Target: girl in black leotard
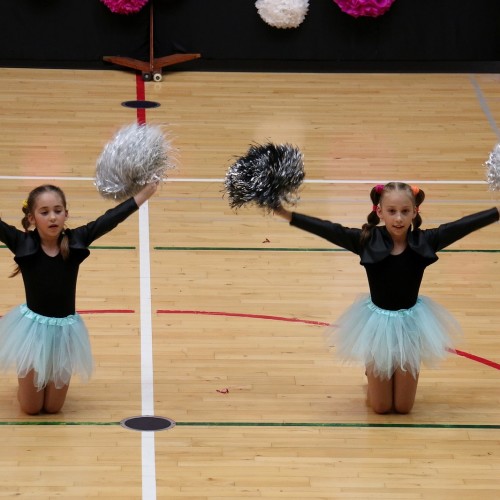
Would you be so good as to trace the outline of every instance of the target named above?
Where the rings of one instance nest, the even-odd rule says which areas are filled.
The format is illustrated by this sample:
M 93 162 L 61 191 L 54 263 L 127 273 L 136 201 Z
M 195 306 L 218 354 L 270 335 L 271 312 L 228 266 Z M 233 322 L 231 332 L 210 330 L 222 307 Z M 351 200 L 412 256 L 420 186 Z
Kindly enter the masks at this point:
M 24 282 L 26 302 L 7 313 L 0 321 L 0 369 L 15 368 L 19 381 L 18 398 L 22 409 L 29 414 L 36 414 L 43 410 L 49 413 L 58 412 L 63 406 L 72 374 L 78 374 L 85 380 L 89 378 L 92 370 L 92 357 L 87 330 L 75 308 L 75 300 L 77 277 L 80 264 L 90 253 L 88 247 L 95 240 L 113 229 L 122 222 L 155 193 L 157 184 L 149 184 L 133 197 L 111 209 L 94 221 L 74 229 L 64 228 L 68 214 L 65 195 L 60 188 L 50 185 L 44 185 L 32 190 L 23 207 L 24 216 L 22 223 L 24 232 L 0 220 L 0 238 L 14 254 L 14 259 L 18 266 L 12 276 L 21 273 Z
M 421 363 L 431 364 L 444 357 L 453 346 L 454 340 L 462 331 L 454 318 L 441 306 L 427 297 L 419 296 L 419 289 L 425 268 L 438 260 L 436 252 L 474 231 L 499 220 L 499 208 L 489 209 L 432 229 L 422 230 L 419 208 L 425 197 L 423 190 L 403 183 L 392 182 L 385 185 L 376 185 L 370 192 L 373 207 L 362 229 L 347 228 L 342 225 L 295 213 L 280 208 L 274 212 L 289 221 L 291 225 L 315 234 L 359 255 L 367 274 L 370 293 L 358 299 L 335 323 L 328 332 L 341 357 L 362 361 L 366 367 L 369 401 L 375 413 L 408 413 L 413 408 Z M 377 226 L 382 219 L 386 225 Z

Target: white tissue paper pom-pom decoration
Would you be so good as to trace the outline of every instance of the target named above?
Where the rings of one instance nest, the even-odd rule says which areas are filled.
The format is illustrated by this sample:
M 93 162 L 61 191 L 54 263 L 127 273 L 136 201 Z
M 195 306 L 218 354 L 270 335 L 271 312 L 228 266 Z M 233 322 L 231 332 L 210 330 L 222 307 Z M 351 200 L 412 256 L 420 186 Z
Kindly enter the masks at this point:
M 162 181 L 167 170 L 175 167 L 171 157 L 174 149 L 160 127 L 144 124 L 134 124 L 123 127 L 119 130 L 111 141 L 107 143 L 97 161 L 95 177 L 95 184 L 98 191 L 103 197 L 121 201 L 133 196 L 139 192 L 146 184 Z
M 255 5 L 261 18 L 268 24 L 277 28 L 294 28 L 299 26 L 304 20 L 309 8 L 309 0 L 257 0 Z
M 489 187 L 490 191 L 500 191 L 500 143 L 498 143 L 490 154 L 489 159 L 485 163 L 487 180 Z

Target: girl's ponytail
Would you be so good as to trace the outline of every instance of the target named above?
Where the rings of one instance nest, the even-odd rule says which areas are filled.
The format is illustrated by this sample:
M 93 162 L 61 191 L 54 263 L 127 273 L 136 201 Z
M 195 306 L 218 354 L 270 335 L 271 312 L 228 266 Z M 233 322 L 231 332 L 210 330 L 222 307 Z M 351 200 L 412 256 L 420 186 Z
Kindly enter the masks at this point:
M 425 198 L 425 194 L 423 190 L 416 186 L 411 186 L 411 190 L 414 196 L 415 202 L 415 206 L 417 210 L 417 214 L 413 221 L 413 228 L 416 229 L 420 227 L 422 223 L 422 219 L 420 213 L 420 206 L 423 202 Z
M 373 205 L 372 210 L 367 217 L 367 222 L 362 226 L 362 230 L 361 234 L 360 239 L 361 244 L 363 245 L 367 242 L 370 237 L 372 229 L 380 223 L 380 219 L 377 212 L 377 209 L 385 186 L 380 184 L 375 186 L 374 186 L 370 192 L 370 197 Z
M 63 259 L 63 260 L 67 260 L 69 256 L 69 239 L 65 229 L 63 230 L 60 237 L 60 252 Z

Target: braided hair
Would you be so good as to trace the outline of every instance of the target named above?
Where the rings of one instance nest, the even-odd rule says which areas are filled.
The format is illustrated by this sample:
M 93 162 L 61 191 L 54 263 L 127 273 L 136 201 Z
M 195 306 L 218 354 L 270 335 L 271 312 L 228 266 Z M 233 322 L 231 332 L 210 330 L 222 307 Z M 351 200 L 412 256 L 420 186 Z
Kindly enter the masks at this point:
M 52 192 L 60 197 L 64 210 L 67 210 L 67 204 L 64 192 L 59 187 L 50 184 L 42 185 L 34 189 L 29 193 L 28 198 L 23 202 L 22 211 L 24 215 L 20 222 L 26 233 L 32 225 L 29 219 L 29 215 L 34 213 L 36 202 L 39 196 L 47 192 Z M 59 245 L 61 256 L 65 260 L 69 257 L 69 239 L 64 229 L 59 236 Z M 13 277 L 19 274 L 20 270 L 19 266 L 17 266 L 9 277 Z
M 375 227 L 381 222 L 377 212 L 377 209 L 384 195 L 389 192 L 396 191 L 403 191 L 407 193 L 417 210 L 417 213 L 412 222 L 413 229 L 417 229 L 422 224 L 422 220 L 419 209 L 425 198 L 425 192 L 416 186 L 411 186 L 402 182 L 391 182 L 384 185 L 379 184 L 373 187 L 370 192 L 370 197 L 373 204 L 372 210 L 367 217 L 367 222 L 363 225 L 360 239 L 362 245 L 366 244 L 370 237 L 373 229 Z

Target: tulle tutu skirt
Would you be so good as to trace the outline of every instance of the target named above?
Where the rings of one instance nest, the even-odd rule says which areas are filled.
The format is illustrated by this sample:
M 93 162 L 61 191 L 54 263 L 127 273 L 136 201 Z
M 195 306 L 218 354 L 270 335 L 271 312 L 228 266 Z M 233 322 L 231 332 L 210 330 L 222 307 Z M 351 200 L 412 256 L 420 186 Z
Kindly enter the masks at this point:
M 54 382 L 56 389 L 68 384 L 73 375 L 79 375 L 84 382 L 90 378 L 93 367 L 93 361 L 87 328 L 79 314 L 72 315 L 62 318 L 55 318 L 43 316 L 33 312 L 24 304 L 9 311 L 0 321 L 0 367 L 4 372 L 12 369 L 16 371 L 19 378 L 23 378 L 33 369 L 35 373 L 34 384 L 40 390 L 50 381 Z
M 383 379 L 389 379 L 397 368 L 410 372 L 414 377 L 419 373 L 421 364 L 433 367 L 449 353 L 463 334 L 460 325 L 446 309 L 427 297 L 420 296 L 413 308 L 395 311 L 385 310 L 375 306 L 368 295 L 363 295 L 354 302 L 341 316 L 336 323 L 325 330 L 329 346 L 335 345 L 338 356 L 345 362 L 360 362 L 372 370 L 373 374 Z

